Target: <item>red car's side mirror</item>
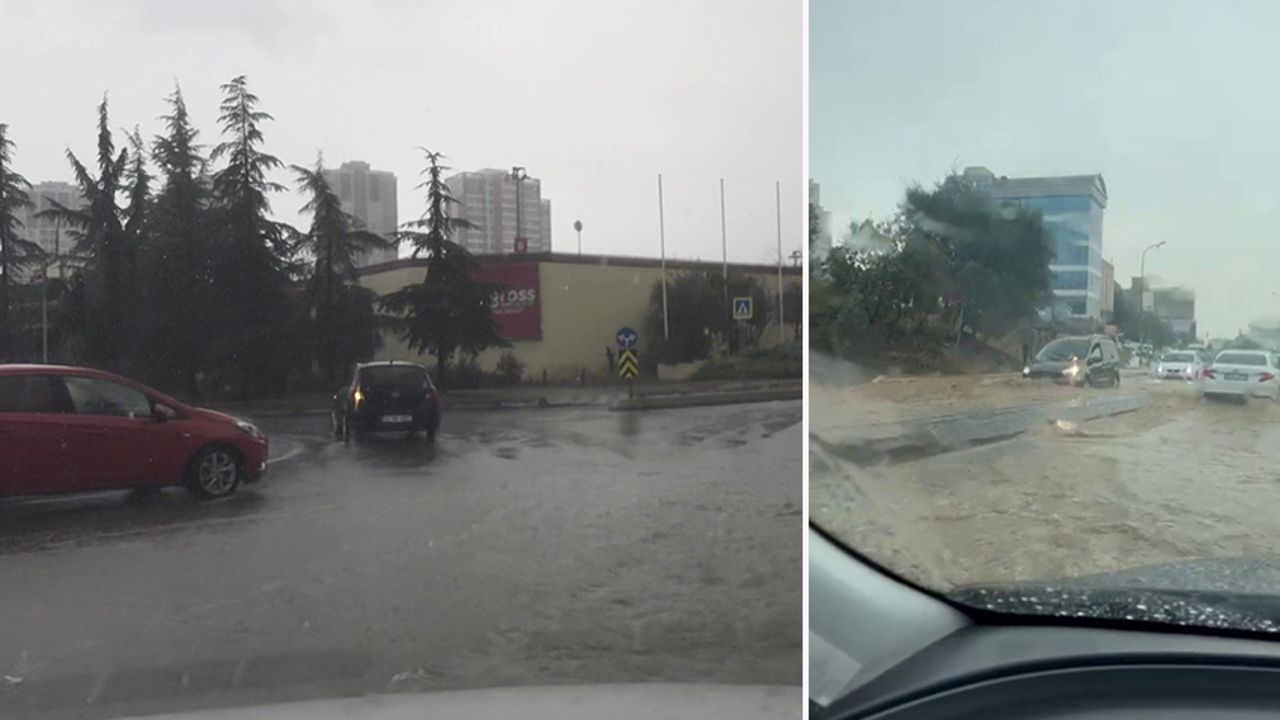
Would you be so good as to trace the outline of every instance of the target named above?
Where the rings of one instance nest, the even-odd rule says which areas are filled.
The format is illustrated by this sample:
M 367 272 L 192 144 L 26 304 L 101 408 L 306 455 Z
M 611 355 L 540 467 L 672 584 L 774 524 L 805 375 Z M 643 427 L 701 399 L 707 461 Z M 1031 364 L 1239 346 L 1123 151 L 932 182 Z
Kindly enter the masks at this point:
M 155 403 L 153 406 L 152 416 L 155 421 L 160 422 L 166 422 L 170 419 L 176 416 L 176 411 L 169 407 L 159 403 Z

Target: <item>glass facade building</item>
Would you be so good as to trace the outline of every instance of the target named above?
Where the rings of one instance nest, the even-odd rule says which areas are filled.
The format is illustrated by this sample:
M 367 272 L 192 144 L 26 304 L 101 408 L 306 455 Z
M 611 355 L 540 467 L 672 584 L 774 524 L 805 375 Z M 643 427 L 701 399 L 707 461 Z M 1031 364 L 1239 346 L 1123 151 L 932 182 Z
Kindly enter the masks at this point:
M 965 169 L 964 177 L 999 201 L 1014 203 L 1022 207 L 1036 209 L 1041 212 L 1054 249 L 1054 258 L 1050 265 L 1055 306 L 1060 309 L 1055 315 L 1065 314 L 1080 318 L 1101 319 L 1104 303 L 1102 242 L 1104 213 L 1107 202 L 1105 183 L 1100 175 L 1011 178 L 997 178 L 984 167 Z

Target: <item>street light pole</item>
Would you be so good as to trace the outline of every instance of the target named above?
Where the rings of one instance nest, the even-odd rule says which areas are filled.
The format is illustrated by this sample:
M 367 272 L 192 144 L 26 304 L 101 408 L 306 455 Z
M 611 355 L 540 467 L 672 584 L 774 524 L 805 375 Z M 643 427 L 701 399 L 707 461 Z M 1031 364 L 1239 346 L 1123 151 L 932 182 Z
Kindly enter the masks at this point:
M 518 166 L 514 166 L 511 171 L 511 178 L 515 181 L 516 185 L 515 191 L 516 197 L 516 228 L 515 241 L 513 241 L 513 253 L 519 245 L 519 240 L 522 236 L 522 213 L 521 190 L 521 184 L 527 177 L 527 173 L 524 167 Z
M 1150 245 L 1143 250 L 1140 260 L 1140 289 L 1139 306 L 1139 339 L 1140 345 L 1145 344 L 1145 298 L 1147 291 L 1145 280 L 1145 259 L 1148 252 L 1158 248 L 1166 244 L 1166 241 L 1161 241 Z
M 582 253 L 581 232 L 583 228 L 583 223 L 579 220 L 575 220 L 573 227 L 577 235 L 577 253 L 580 258 Z

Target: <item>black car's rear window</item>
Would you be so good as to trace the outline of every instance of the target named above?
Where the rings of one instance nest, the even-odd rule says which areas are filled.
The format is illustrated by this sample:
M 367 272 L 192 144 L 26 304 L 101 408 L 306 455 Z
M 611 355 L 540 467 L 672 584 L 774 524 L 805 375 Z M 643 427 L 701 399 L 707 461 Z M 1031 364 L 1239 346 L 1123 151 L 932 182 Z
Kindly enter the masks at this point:
M 405 389 L 424 389 L 430 387 L 430 382 L 428 374 L 425 370 L 411 366 L 378 366 L 365 368 L 360 371 L 360 384 L 369 387 L 391 387 Z

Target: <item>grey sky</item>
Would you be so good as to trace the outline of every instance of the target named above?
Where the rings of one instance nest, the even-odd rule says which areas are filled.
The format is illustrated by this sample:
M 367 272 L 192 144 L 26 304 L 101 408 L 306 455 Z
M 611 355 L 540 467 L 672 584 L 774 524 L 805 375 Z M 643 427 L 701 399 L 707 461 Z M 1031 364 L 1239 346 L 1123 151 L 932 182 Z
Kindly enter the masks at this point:
M 422 162 L 416 145 L 444 152 L 455 169 L 522 166 L 543 181 L 543 195 L 551 199 L 554 250 L 575 252 L 574 219 L 582 219 L 584 253 L 658 255 L 657 174 L 664 173 L 668 256 L 720 259 L 718 177 L 726 178 L 731 260 L 772 262 L 776 256 L 774 181 L 782 181 L 784 254 L 802 246 L 802 8 L 800 0 L 681 2 L 677 0 L 524 2 L 328 1 L 0 0 L 0 15 L 6 28 L 0 114 L 17 146 L 16 167 L 32 181 L 70 179 L 64 147 L 89 160 L 94 150 L 94 105 L 109 90 L 113 125 L 157 133 L 166 95 L 178 79 L 206 146 L 215 144 L 218 85 L 243 72 L 276 121 L 266 126 L 267 149 L 287 163 L 310 165 L 321 148 L 330 167 L 357 158 L 398 174 L 401 221 L 418 217 L 424 205 L 415 185 Z M 301 197 L 281 194 L 272 201 L 279 219 L 296 223 Z
M 810 175 L 822 184 L 823 202 L 842 226 L 855 217 L 888 217 L 909 182 L 932 183 L 953 168 L 983 164 L 1000 176 L 1103 173 L 1110 196 L 1104 227 L 1103 256 L 1115 263 L 1117 277 L 1127 288 L 1145 246 L 1164 239 L 1169 245 L 1148 254 L 1147 269 L 1153 280 L 1195 287 L 1200 334 L 1231 335 L 1255 318 L 1280 316 L 1280 241 L 1280 196 L 1274 187 L 1280 156 L 1280 96 L 1273 91 L 1280 52 L 1273 35 L 1280 22 L 1280 4 L 1262 1 L 1199 2 L 1163 0 L 1020 2 L 1016 0 L 886 0 L 851 2 L 810 0 Z

